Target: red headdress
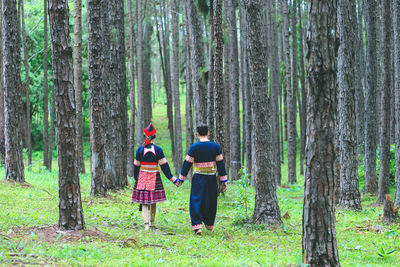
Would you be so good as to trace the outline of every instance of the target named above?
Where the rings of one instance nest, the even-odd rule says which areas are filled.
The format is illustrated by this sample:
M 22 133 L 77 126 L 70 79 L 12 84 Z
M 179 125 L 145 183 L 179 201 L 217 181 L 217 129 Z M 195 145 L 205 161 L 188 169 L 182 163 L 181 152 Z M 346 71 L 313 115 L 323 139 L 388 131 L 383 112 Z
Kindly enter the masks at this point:
M 152 123 L 150 123 L 144 130 L 145 139 L 144 137 L 145 145 L 151 144 L 150 143 L 153 138 L 151 137 L 154 136 L 156 134 L 156 130 Z

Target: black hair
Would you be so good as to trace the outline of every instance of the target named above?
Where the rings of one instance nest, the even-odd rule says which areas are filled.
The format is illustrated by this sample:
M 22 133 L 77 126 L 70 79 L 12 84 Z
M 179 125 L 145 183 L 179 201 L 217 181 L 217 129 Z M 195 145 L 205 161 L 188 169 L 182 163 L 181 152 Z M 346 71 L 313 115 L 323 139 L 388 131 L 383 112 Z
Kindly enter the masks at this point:
M 151 137 L 147 137 L 145 134 L 144 137 L 145 139 L 149 139 L 152 140 L 156 138 L 156 135 L 152 135 Z M 144 141 L 143 143 L 143 147 L 147 147 L 149 145 L 151 144 L 146 145 Z
M 196 130 L 197 130 L 197 133 L 201 136 L 205 136 L 207 135 L 209 130 L 207 125 L 202 125 L 198 126 Z

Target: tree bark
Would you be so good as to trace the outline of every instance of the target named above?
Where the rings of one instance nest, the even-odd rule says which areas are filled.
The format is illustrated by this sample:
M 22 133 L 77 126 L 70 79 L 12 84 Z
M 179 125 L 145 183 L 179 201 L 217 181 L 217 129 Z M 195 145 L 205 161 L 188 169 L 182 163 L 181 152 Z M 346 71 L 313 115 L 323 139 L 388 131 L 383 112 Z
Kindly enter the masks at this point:
M 144 100 L 144 96 L 143 73 L 143 21 L 142 0 L 137 0 L 136 3 L 136 11 L 137 27 L 136 46 L 137 76 L 137 91 L 138 89 L 137 98 L 137 119 L 136 146 L 139 147 L 142 145 L 143 139 L 143 130 L 145 126 L 143 110 L 143 106 L 145 105 Z
M 58 225 L 61 230 L 77 230 L 85 228 L 82 206 L 79 177 L 77 165 L 75 141 L 75 118 L 76 114 L 73 87 L 73 73 L 72 50 L 70 42 L 69 19 L 68 1 L 64 0 L 49 0 L 49 14 L 50 30 L 52 46 L 52 61 L 54 89 L 56 95 L 57 107 L 57 122 L 58 130 L 57 132 L 59 157 L 58 155 L 59 177 L 59 220 Z
M 268 44 L 269 50 L 268 50 L 270 66 L 271 66 L 270 73 L 270 88 L 271 96 L 272 118 L 272 141 L 273 153 L 272 157 L 273 167 L 273 173 L 275 177 L 275 181 L 277 186 L 281 186 L 281 170 L 280 151 L 279 118 L 279 103 L 280 77 L 280 70 L 276 27 L 276 18 L 275 14 L 276 10 L 276 3 L 273 1 L 267 1 L 268 20 L 269 24 L 268 31 L 268 38 L 269 42 Z
M 376 0 L 365 0 L 366 6 L 366 14 L 365 18 L 366 30 L 366 87 L 365 110 L 365 146 L 364 177 L 365 181 L 364 192 L 373 194 L 377 193 L 376 161 L 377 133 L 377 107 L 376 103 L 377 91 L 377 48 L 376 27 L 377 5 Z
M 127 96 L 126 79 L 125 56 L 124 29 L 124 6 L 122 1 L 116 0 L 108 0 L 107 20 L 109 33 L 103 35 L 105 45 L 106 60 L 109 65 L 108 74 L 108 85 L 105 86 L 104 101 L 104 118 L 105 122 L 104 133 L 105 172 L 107 183 L 107 189 L 123 189 L 127 184 L 126 162 L 127 132 L 127 107 L 126 102 Z
M 227 15 L 226 17 L 228 25 L 229 47 L 229 57 L 230 61 L 229 65 L 230 83 L 230 101 L 231 105 L 230 113 L 231 111 L 230 120 L 230 143 L 231 177 L 232 180 L 236 180 L 239 178 L 238 174 L 241 167 L 240 137 L 240 123 L 239 100 L 239 68 L 238 45 L 236 17 L 236 9 L 234 0 L 225 0 L 225 6 Z
M 0 160 L 1 165 L 5 165 L 5 128 L 4 99 L 4 67 L 3 69 L 4 64 L 3 53 L 3 49 L 1 45 L 0 46 L 0 86 L 1 84 L 0 93 L 0 150 L 1 156 Z M 2 18 L 3 16 L 1 14 L 0 19 L 0 44 L 2 44 L 3 37 L 2 30 Z M 2 10 L 2 1 L 0 1 L 0 10 Z
M 285 64 L 286 94 L 286 98 L 287 120 L 287 146 L 288 168 L 288 183 L 296 183 L 296 130 L 295 126 L 296 122 L 296 109 L 295 92 L 292 88 L 292 74 L 293 74 L 291 70 L 293 66 L 291 65 L 289 31 L 289 14 L 288 5 L 286 0 L 281 0 L 281 4 L 283 20 L 283 37 L 284 42 Z
M 56 127 L 55 123 L 56 115 L 56 102 L 55 98 L 54 87 L 52 93 L 52 98 L 50 116 L 50 124 L 49 143 L 49 151 L 48 164 L 49 168 L 48 168 L 51 172 L 52 166 L 53 152 L 55 135 Z
M 76 141 L 77 159 L 77 163 L 78 169 L 80 173 L 85 173 L 85 166 L 83 152 L 83 128 L 82 105 L 82 0 L 74 0 L 74 50 L 73 54 L 74 72 L 74 85 L 76 108 Z
M 175 170 L 180 171 L 182 166 L 182 130 L 181 119 L 180 100 L 179 79 L 180 81 L 179 68 L 179 0 L 173 0 L 173 5 L 171 10 L 172 24 L 172 49 L 171 72 L 171 84 L 173 95 L 174 114 L 175 144 L 175 152 L 173 156 L 174 160 L 174 164 Z
M 193 97 L 192 80 L 191 63 L 191 58 L 190 41 L 188 25 L 186 23 L 185 48 L 185 52 L 186 58 L 185 62 L 186 94 L 186 152 L 188 152 L 190 145 L 193 144 L 194 140 L 193 117 L 193 109 L 192 105 Z M 187 22 L 187 16 L 186 17 Z
M 338 0 L 338 27 L 340 42 L 338 57 L 338 83 L 339 87 L 338 104 L 340 160 L 340 190 L 339 205 L 345 208 L 357 210 L 361 210 L 361 201 L 359 189 L 357 158 L 357 151 L 355 103 L 355 95 L 357 75 L 357 58 L 356 54 L 357 48 L 357 30 L 352 26 L 357 23 L 356 8 L 356 3 L 343 0 Z
M 222 20 L 222 0 L 213 0 L 213 35 L 212 37 L 214 41 L 214 72 L 213 76 L 214 80 L 214 101 L 215 113 L 214 130 L 215 140 L 221 147 L 224 151 L 225 145 L 224 110 L 224 89 L 223 66 L 224 45 L 223 43 Z M 227 153 L 225 150 L 223 153 Z
M 252 129 L 251 106 L 250 83 L 249 79 L 248 66 L 247 36 L 246 32 L 247 28 L 247 24 L 246 11 L 243 5 L 241 3 L 240 12 L 241 15 L 240 20 L 240 42 L 242 58 L 241 67 L 241 85 L 243 93 L 243 114 L 244 112 L 243 128 L 245 129 L 245 133 L 243 145 L 243 149 L 245 150 L 246 168 L 246 173 L 251 175 L 252 163 L 252 151 L 251 147 L 252 141 L 251 142 L 252 134 Z
M 189 31 L 190 40 L 192 56 L 191 58 L 193 86 L 194 104 L 194 128 L 202 124 L 206 125 L 207 121 L 207 105 L 206 96 L 207 92 L 205 83 L 202 76 L 202 71 L 204 68 L 204 53 L 202 39 L 201 21 L 198 13 L 197 8 L 193 0 L 186 0 L 186 5 L 188 16 Z
M 208 58 L 207 84 L 208 88 L 207 93 L 207 124 L 209 125 L 210 137 L 209 135 L 210 140 L 214 140 L 214 133 L 217 129 L 214 129 L 215 115 L 215 110 L 214 101 L 215 103 L 214 94 L 214 40 L 213 17 L 213 0 L 210 0 L 209 7 L 209 23 Z M 206 33 L 207 35 L 207 30 Z
M 135 144 L 135 113 L 136 109 L 135 98 L 135 73 L 134 69 L 135 65 L 134 56 L 135 51 L 134 34 L 134 27 L 132 5 L 132 0 L 128 0 L 129 27 L 129 58 L 130 80 L 130 100 L 131 110 L 130 108 L 131 117 L 129 127 L 129 135 L 128 139 L 129 141 L 128 145 L 127 160 L 127 175 L 133 178 L 134 174 L 134 162 L 135 152 L 134 148 Z
M 4 94 L 5 132 L 5 178 L 17 182 L 25 182 L 22 146 L 22 134 L 20 126 L 22 122 L 22 89 L 20 71 L 21 71 L 20 60 L 20 31 L 19 22 L 17 14 L 17 5 L 16 0 L 7 1 L 2 0 L 2 30 L 3 66 Z
M 299 21 L 300 45 L 300 60 L 301 82 L 301 102 L 300 123 L 301 132 L 300 137 L 300 171 L 301 175 L 304 175 L 304 164 L 305 152 L 306 130 L 306 89 L 305 80 L 306 80 L 305 76 L 304 49 L 304 33 L 302 23 L 302 11 L 300 3 L 302 1 L 297 1 L 297 5 Z
M 248 41 L 247 46 L 249 63 L 252 110 L 252 119 L 253 125 L 258 125 L 253 130 L 253 143 L 255 148 L 253 161 L 254 169 L 252 175 L 255 179 L 256 186 L 255 201 L 255 205 L 253 217 L 253 222 L 259 224 L 278 225 L 282 224 L 281 215 L 277 200 L 274 176 L 272 172 L 271 154 L 272 150 L 271 141 L 271 123 L 270 118 L 271 112 L 267 92 L 268 80 L 265 74 L 267 70 L 267 60 L 265 38 L 265 30 L 262 7 L 264 4 L 262 0 L 243 0 L 247 16 L 247 33 Z
M 102 66 L 106 61 L 105 48 L 103 41 L 104 22 L 106 14 L 105 7 L 105 2 L 98 0 L 88 0 L 87 5 L 88 10 L 87 14 L 88 18 L 88 65 L 89 73 L 90 127 L 91 159 L 91 195 L 105 195 L 107 189 L 105 181 L 105 177 L 104 132 L 104 113 L 103 109 L 104 105 L 104 89 L 106 82 L 106 69 Z
M 44 37 L 43 60 L 43 74 L 44 72 L 43 79 L 43 123 L 44 127 L 43 136 L 43 165 L 49 170 L 52 168 L 49 165 L 49 159 L 52 155 L 50 154 L 49 145 L 49 127 L 48 123 L 49 113 L 49 108 L 48 103 L 49 105 L 48 94 L 48 38 L 47 7 L 47 0 L 44 0 Z
M 19 0 L 20 9 L 21 15 L 22 27 L 21 25 L 23 45 L 24 57 L 25 79 L 25 83 L 23 85 L 26 98 L 25 106 L 26 112 L 26 126 L 25 130 L 26 138 L 26 143 L 28 158 L 28 166 L 32 165 L 32 155 L 31 132 L 31 123 L 30 100 L 30 94 L 29 87 L 30 81 L 29 74 L 28 51 L 26 43 L 26 27 L 25 23 L 24 4 L 23 0 Z
M 393 0 L 393 17 L 394 39 L 394 47 L 395 79 L 395 106 L 396 128 L 396 133 L 395 140 L 396 138 L 395 161 L 395 167 L 396 165 L 395 174 L 395 206 L 400 206 L 400 0 Z
M 379 176 L 378 197 L 377 202 L 382 204 L 384 202 L 386 194 L 389 194 L 390 159 L 390 109 L 391 85 L 392 71 L 391 54 L 392 26 L 391 1 L 382 1 L 382 19 L 383 17 L 382 26 L 383 39 L 382 46 L 382 71 L 383 79 L 382 84 L 381 99 L 380 128 L 380 171 Z
M 307 35 L 308 55 L 308 74 L 307 127 L 305 186 L 303 212 L 303 262 L 312 266 L 340 266 L 337 246 L 335 225 L 334 180 L 334 139 L 335 131 L 334 127 L 336 83 L 336 50 L 337 42 L 335 31 L 337 6 L 336 1 L 326 0 L 310 0 L 308 9 L 309 23 Z
M 399 212 L 399 207 L 395 208 L 393 201 L 391 199 L 390 194 L 387 194 L 385 197 L 384 202 L 383 215 L 382 217 L 384 221 L 390 224 L 399 222 L 399 217 L 398 210 Z

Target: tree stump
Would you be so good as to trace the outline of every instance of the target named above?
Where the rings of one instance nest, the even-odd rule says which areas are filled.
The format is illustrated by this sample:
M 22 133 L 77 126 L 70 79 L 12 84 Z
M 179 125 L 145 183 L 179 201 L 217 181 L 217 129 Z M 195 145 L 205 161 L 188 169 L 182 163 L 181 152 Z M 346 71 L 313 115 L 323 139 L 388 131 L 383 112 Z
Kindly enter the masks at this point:
M 384 203 L 383 214 L 383 220 L 388 223 L 398 223 L 398 222 L 399 214 L 398 216 L 399 207 L 397 208 L 394 207 L 394 204 L 389 194 L 388 193 L 385 197 Z

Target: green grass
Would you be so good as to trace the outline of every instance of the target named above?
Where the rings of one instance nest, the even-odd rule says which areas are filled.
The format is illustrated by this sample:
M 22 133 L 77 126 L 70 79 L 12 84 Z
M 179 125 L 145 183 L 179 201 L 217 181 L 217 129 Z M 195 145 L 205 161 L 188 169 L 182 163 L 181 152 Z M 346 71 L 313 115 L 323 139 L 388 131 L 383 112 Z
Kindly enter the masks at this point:
M 277 190 L 279 203 L 282 214 L 288 211 L 290 218 L 284 221 L 284 226 L 274 230 L 267 227 L 248 223 L 247 219 L 251 217 L 254 205 L 254 189 L 244 190 L 242 182 L 231 183 L 226 196 L 219 199 L 215 231 L 210 233 L 206 231 L 202 237 L 193 236 L 190 224 L 189 207 L 190 184 L 186 183 L 178 189 L 167 180 L 163 178 L 168 200 L 158 205 L 156 224 L 159 229 L 146 233 L 143 228 L 141 214 L 138 210 L 138 205 L 130 203 L 131 187 L 119 192 L 111 192 L 107 198 L 90 198 L 90 174 L 81 175 L 82 194 L 84 214 L 87 230 L 100 231 L 100 236 L 94 236 L 81 232 L 82 237 L 78 240 L 72 240 L 69 233 L 56 233 L 50 238 L 43 237 L 43 231 L 38 228 L 58 224 L 58 180 L 57 161 L 54 160 L 54 171 L 50 172 L 41 167 L 40 161 L 35 162 L 26 173 L 26 180 L 31 186 L 12 184 L 5 182 L 0 182 L 0 265 L 15 264 L 82 265 L 124 266 L 129 265 L 171 265 L 222 266 L 229 265 L 240 266 L 301 265 L 302 259 L 301 241 L 302 227 L 303 177 L 298 174 L 298 184 Z M 363 199 L 363 210 L 359 212 L 336 210 L 336 228 L 340 259 L 342 266 L 396 266 L 400 259 L 400 226 L 387 226 L 379 221 L 379 217 L 382 212 L 382 207 L 368 206 L 377 200 L 366 195 Z M 166 115 L 166 106 L 159 102 L 154 111 L 154 122 L 158 131 L 157 142 L 164 149 L 167 159 L 172 162 Z M 287 172 L 286 165 L 282 165 L 283 183 L 287 182 Z M 246 198 L 250 203 L 246 214 L 244 203 Z M 0 169 L 0 177 L 4 177 L 4 169 Z M 89 161 L 85 168 L 89 171 Z

